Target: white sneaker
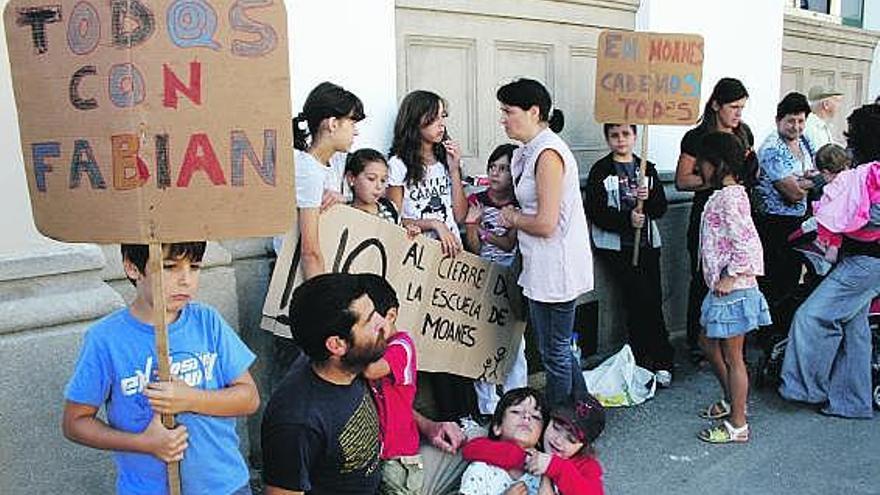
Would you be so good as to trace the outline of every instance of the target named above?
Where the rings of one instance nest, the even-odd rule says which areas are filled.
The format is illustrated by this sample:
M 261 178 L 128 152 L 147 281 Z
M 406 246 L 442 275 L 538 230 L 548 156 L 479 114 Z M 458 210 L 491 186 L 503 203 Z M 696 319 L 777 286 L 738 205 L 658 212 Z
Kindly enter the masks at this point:
M 672 379 L 672 375 L 670 371 L 666 370 L 659 370 L 655 372 L 654 378 L 657 384 L 660 388 L 669 388 L 671 384 Z

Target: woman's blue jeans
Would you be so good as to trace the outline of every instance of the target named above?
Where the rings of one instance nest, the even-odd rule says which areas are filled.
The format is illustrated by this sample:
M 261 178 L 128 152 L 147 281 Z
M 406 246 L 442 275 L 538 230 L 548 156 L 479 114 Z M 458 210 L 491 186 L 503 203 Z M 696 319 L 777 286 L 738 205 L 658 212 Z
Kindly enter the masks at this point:
M 571 349 L 571 340 L 575 318 L 575 300 L 558 303 L 547 303 L 527 299 L 531 326 L 537 337 L 539 350 L 546 376 L 545 396 L 549 405 L 554 405 L 582 398 L 586 395 L 587 389 L 581 368 Z
M 790 331 L 781 374 L 780 394 L 787 399 L 825 405 L 822 412 L 845 417 L 868 418 L 873 416 L 871 389 L 871 336 L 867 318 L 869 305 L 872 299 L 880 295 L 880 258 L 858 255 L 844 258 L 829 274 L 796 312 Z

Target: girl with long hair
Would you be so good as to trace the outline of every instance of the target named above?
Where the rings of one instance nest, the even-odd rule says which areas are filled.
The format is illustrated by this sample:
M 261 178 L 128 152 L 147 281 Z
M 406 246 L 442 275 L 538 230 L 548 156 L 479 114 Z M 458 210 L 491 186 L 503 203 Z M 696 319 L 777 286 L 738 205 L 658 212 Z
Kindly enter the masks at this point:
M 449 139 L 446 127 L 447 103 L 442 97 L 430 91 L 418 90 L 410 93 L 402 100 L 395 123 L 393 140 L 389 155 L 389 179 L 388 196 L 397 206 L 404 223 L 418 226 L 424 233 L 440 241 L 445 255 L 453 256 L 462 250 L 462 245 L 458 224 L 464 221 L 468 208 L 461 178 L 461 152 L 458 144 Z

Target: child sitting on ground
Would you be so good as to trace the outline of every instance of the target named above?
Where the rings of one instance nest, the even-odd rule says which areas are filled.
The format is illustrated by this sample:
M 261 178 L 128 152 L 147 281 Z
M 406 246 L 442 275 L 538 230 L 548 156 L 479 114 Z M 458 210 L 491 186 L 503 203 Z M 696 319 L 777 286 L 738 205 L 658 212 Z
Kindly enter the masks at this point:
M 501 398 L 490 422 L 487 441 L 499 445 L 509 445 L 524 452 L 537 446 L 543 429 L 546 412 L 542 395 L 536 390 L 527 387 L 507 391 Z M 533 495 L 546 492 L 546 487 L 541 488 L 542 480 L 540 475 L 535 475 L 527 471 L 523 462 L 509 464 L 504 466 L 489 461 L 488 457 L 482 459 L 468 457 L 466 450 L 462 450 L 462 455 L 467 460 L 473 461 L 463 473 L 460 491 L 461 495 L 498 495 L 510 493 L 512 489 L 524 494 Z M 470 442 L 479 442 L 478 438 Z
M 348 155 L 345 167 L 345 179 L 352 192 L 352 199 L 350 206 L 383 219 L 397 225 L 401 225 L 401 220 L 395 204 L 385 197 L 389 171 L 386 159 L 379 151 L 367 148 L 362 148 Z M 406 225 L 407 233 L 411 236 L 418 235 L 421 231 L 417 225 Z
M 516 205 L 510 168 L 512 156 L 517 147 L 512 144 L 504 144 L 497 147 L 490 156 L 487 167 L 489 186 L 486 190 L 473 194 L 468 198 L 469 208 L 466 220 L 466 242 L 468 250 L 479 255 L 482 259 L 510 267 L 516 256 L 516 231 L 502 226 L 499 221 L 501 209 L 508 205 Z M 525 340 L 521 339 L 515 360 L 503 384 L 503 392 L 517 388 L 525 387 L 527 383 L 527 364 L 525 356 Z M 483 381 L 474 381 L 480 415 L 491 416 L 497 406 L 499 399 L 495 383 Z
M 533 449 L 524 449 L 514 443 L 482 437 L 471 440 L 463 447 L 462 454 L 465 459 L 483 462 L 507 469 L 523 466 L 531 474 L 538 476 L 543 475 L 553 483 L 559 495 L 600 495 L 604 493 L 601 466 L 595 456 L 593 444 L 605 427 L 605 410 L 596 398 L 588 395 L 585 399 L 573 404 L 557 407 L 551 411 L 549 420 L 543 434 L 543 453 Z
M 385 334 L 387 346 L 384 356 L 367 367 L 363 374 L 370 382 L 377 409 L 383 441 L 381 456 L 382 479 L 379 490 L 380 495 L 419 495 L 422 489 L 423 477 L 423 465 L 419 452 L 419 433 L 413 413 L 413 404 L 417 387 L 417 366 L 416 347 L 408 333 L 397 329 L 396 324 L 400 304 L 393 288 L 384 278 L 371 274 L 367 292 L 374 305 L 376 312 L 384 317 L 386 322 Z
M 163 244 L 163 295 L 154 295 L 152 290 L 155 274 L 148 264 L 148 245 L 121 245 L 125 274 L 136 288 L 136 297 L 129 307 L 118 310 L 93 324 L 86 334 L 75 370 L 66 388 L 62 427 L 65 438 L 98 449 L 113 451 L 117 470 L 116 492 L 122 494 L 163 494 L 168 492 L 167 463 L 180 461 L 182 493 L 250 494 L 248 468 L 240 452 L 234 417 L 252 414 L 259 407 L 259 394 L 248 369 L 256 357 L 214 308 L 192 301 L 198 290 L 201 262 L 205 248 L 205 242 Z M 172 382 L 154 382 L 158 367 L 155 346 L 153 302 L 156 297 L 164 297 L 170 354 Z M 169 430 L 161 423 L 159 414 L 176 414 L 179 427 Z M 101 407 L 106 409 L 106 421 L 96 416 Z

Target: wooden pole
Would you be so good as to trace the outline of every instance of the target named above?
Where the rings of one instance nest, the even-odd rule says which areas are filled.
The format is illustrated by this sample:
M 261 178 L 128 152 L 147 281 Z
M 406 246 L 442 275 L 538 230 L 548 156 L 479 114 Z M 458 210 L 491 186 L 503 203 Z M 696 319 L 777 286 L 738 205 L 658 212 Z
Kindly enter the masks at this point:
M 156 241 L 149 244 L 149 260 L 150 270 L 153 276 L 152 281 L 153 309 L 154 327 L 158 366 L 159 381 L 171 381 L 167 324 L 165 318 L 166 314 L 163 281 L 163 255 L 161 243 Z M 169 491 L 170 495 L 180 495 L 180 482 L 179 461 L 167 464 Z M 175 428 L 175 419 L 173 414 L 163 414 L 161 418 L 164 426 L 169 429 Z
M 639 188 L 645 180 L 647 163 L 648 143 L 648 124 L 642 124 L 642 142 L 640 162 L 639 172 L 637 176 Z M 639 264 L 639 257 L 641 236 L 642 226 L 635 230 L 632 264 L 636 268 Z M 641 213 L 643 212 L 644 200 L 638 199 L 635 211 Z M 646 216 L 643 226 L 648 225 L 649 220 Z

